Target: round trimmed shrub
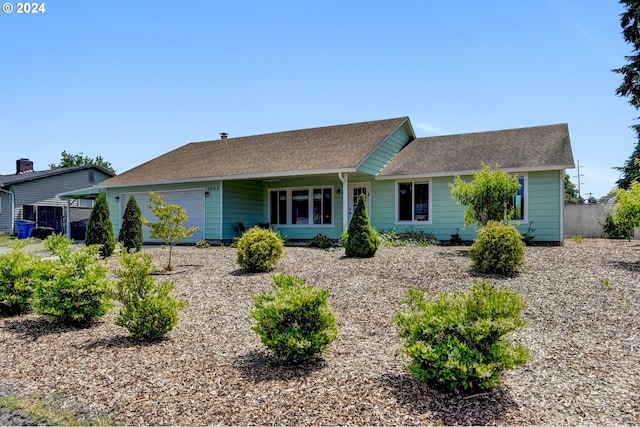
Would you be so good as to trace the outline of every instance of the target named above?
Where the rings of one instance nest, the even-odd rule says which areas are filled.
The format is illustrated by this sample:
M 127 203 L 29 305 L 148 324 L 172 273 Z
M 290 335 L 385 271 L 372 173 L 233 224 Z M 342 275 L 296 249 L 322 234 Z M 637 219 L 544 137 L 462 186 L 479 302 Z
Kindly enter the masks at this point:
M 405 341 L 400 349 L 412 359 L 409 370 L 416 379 L 449 392 L 464 392 L 488 389 L 500 384 L 501 372 L 524 364 L 531 358 L 526 347 L 512 344 L 505 340 L 505 335 L 527 324 L 522 318 L 522 311 L 526 304 L 514 290 L 496 288 L 487 280 L 476 280 L 470 292 L 451 294 L 442 293 L 433 300 L 426 300 L 424 291 L 413 289 L 408 292 L 408 308 L 398 312 L 393 319 L 399 328 L 399 336 Z
M 489 221 L 485 226 L 481 228 L 475 241 L 470 247 L 469 252 L 475 270 L 482 273 L 493 273 L 508 276 L 513 276 L 524 263 L 525 259 L 525 245 L 522 240 L 522 236 L 514 226 L 494 221 Z
M 180 310 L 187 305 L 187 301 L 178 299 L 173 293 L 175 286 L 173 282 L 165 281 L 158 283 L 152 275 L 155 269 L 152 264 L 153 255 L 149 253 L 142 254 L 132 251 L 123 250 L 120 254 L 120 260 L 121 268 L 116 270 L 118 279 L 115 283 L 115 296 L 123 305 L 115 321 L 116 325 L 127 328 L 135 339 L 147 341 L 159 339 L 174 328 L 178 324 Z
M 99 317 L 107 313 L 113 307 L 110 301 L 111 289 L 111 283 L 107 277 L 107 268 L 105 263 L 100 260 L 99 249 L 98 245 L 93 245 L 71 252 L 69 246 L 71 241 L 59 236 L 50 237 L 52 244 L 44 244 L 49 248 L 54 249 L 54 254 L 60 258 L 40 261 L 40 270 L 35 281 L 33 294 L 34 308 L 37 313 L 47 316 L 51 320 L 67 325 L 76 326 L 87 326 Z
M 243 270 L 251 272 L 264 272 L 269 271 L 275 267 L 283 254 L 283 249 L 284 245 L 282 240 L 273 230 L 257 227 L 253 227 L 242 235 L 238 241 L 237 246 L 237 262 Z
M 261 342 L 279 358 L 289 362 L 297 363 L 310 359 L 327 348 L 337 336 L 336 318 L 328 302 L 329 291 L 325 289 L 320 289 L 307 285 L 304 278 L 294 275 L 286 275 L 282 273 L 277 275 L 272 275 L 273 283 L 271 291 L 254 296 L 255 306 L 250 315 L 256 320 L 256 324 L 252 329 L 260 336 Z

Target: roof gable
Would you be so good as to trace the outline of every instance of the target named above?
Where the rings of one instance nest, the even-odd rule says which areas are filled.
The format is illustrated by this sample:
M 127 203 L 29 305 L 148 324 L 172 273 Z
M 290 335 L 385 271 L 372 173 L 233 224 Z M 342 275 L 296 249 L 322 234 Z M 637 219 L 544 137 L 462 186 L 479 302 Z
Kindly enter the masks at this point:
M 144 183 L 247 177 L 257 177 L 317 173 L 333 171 L 353 171 L 392 133 L 400 126 L 409 120 L 406 116 L 392 119 L 289 131 L 260 135 L 190 143 L 169 152 L 101 183 L 102 187 Z
M 26 172 L 18 174 L 4 175 L 0 176 L 0 186 L 7 186 L 20 184 L 22 183 L 51 177 L 75 172 L 88 169 L 95 169 L 111 177 L 115 175 L 114 174 L 96 165 L 81 165 L 83 166 L 68 167 L 51 169 L 47 170 Z
M 543 126 L 463 134 L 421 138 L 415 139 L 402 150 L 379 175 L 380 178 L 389 178 L 399 176 L 438 176 L 467 174 L 479 170 L 482 162 L 492 167 L 499 163 L 502 170 L 524 171 L 561 169 L 574 168 L 574 164 L 567 123 Z

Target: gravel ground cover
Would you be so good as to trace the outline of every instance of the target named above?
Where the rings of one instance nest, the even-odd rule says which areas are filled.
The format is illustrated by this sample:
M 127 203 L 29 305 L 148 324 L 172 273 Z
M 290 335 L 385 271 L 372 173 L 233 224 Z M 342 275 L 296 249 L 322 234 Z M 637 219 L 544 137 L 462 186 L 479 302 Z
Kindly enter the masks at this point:
M 448 424 L 485 425 L 640 425 L 640 279 L 640 242 L 586 239 L 581 243 L 567 241 L 564 247 L 527 247 L 526 270 L 513 278 L 494 277 L 495 285 L 516 289 L 529 304 L 524 313 L 529 325 L 509 338 L 530 347 L 534 359 L 526 365 L 503 375 L 503 385 L 489 392 L 472 395 L 446 395 L 414 380 L 407 370 L 408 358 L 397 351 L 400 344 L 392 317 L 403 305 L 407 288 L 425 288 L 428 294 L 467 290 L 479 276 L 471 272 L 467 247 L 382 247 L 373 259 L 345 259 L 344 251 L 289 247 L 275 271 L 301 275 L 311 284 L 331 290 L 330 302 L 338 317 L 339 336 L 320 360 L 298 367 L 282 365 L 265 350 L 251 327 L 252 296 L 270 288 L 270 274 L 246 274 L 238 270 L 234 248 L 174 248 L 173 261 L 176 267 L 172 274 L 157 276 L 175 281 L 178 295 L 189 300 L 177 327 L 162 341 L 143 345 L 131 339 L 126 330 L 113 324 L 116 309 L 88 329 L 62 328 L 34 314 L 0 318 L 0 394 L 30 395 L 57 393 L 86 416 L 105 415 L 119 423 L 131 425 L 410 425 Z M 158 266 L 166 264 L 167 251 L 157 247 L 143 249 L 154 253 Z

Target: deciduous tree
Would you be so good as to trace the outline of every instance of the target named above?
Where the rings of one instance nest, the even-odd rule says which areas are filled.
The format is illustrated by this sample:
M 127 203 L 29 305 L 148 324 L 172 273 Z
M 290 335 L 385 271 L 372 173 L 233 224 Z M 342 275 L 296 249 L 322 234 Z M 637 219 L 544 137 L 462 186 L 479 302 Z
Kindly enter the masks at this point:
M 169 248 L 169 254 L 168 263 L 164 270 L 170 271 L 174 268 L 171 263 L 172 253 L 172 248 L 182 240 L 192 235 L 197 231 L 199 227 L 192 227 L 186 228 L 184 225 L 189 218 L 184 207 L 179 205 L 171 204 L 165 204 L 162 195 L 154 192 L 149 193 L 151 203 L 149 207 L 159 221 L 157 222 L 152 222 L 142 217 L 142 222 L 151 229 L 150 238 L 161 238 Z
M 452 198 L 459 204 L 467 207 L 464 213 L 464 225 L 478 224 L 484 227 L 490 220 L 502 222 L 512 219 L 515 213 L 513 198 L 520 187 L 519 179 L 502 171 L 500 165 L 496 165 L 496 171 L 491 171 L 487 165 L 482 162 L 481 171 L 473 174 L 473 180 L 469 182 L 464 180 L 459 176 L 455 177 L 454 182 L 450 185 Z

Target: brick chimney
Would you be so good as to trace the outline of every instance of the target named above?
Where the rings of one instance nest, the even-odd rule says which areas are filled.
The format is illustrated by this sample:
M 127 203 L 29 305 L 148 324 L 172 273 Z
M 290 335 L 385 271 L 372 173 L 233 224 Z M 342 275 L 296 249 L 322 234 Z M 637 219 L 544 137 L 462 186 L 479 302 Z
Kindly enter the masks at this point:
M 33 172 L 33 162 L 26 158 L 23 158 L 16 160 L 16 174 L 20 174 L 28 172 Z
M 220 136 L 222 140 L 224 140 L 228 138 L 228 133 L 224 132 L 223 132 L 219 134 L 221 135 Z

